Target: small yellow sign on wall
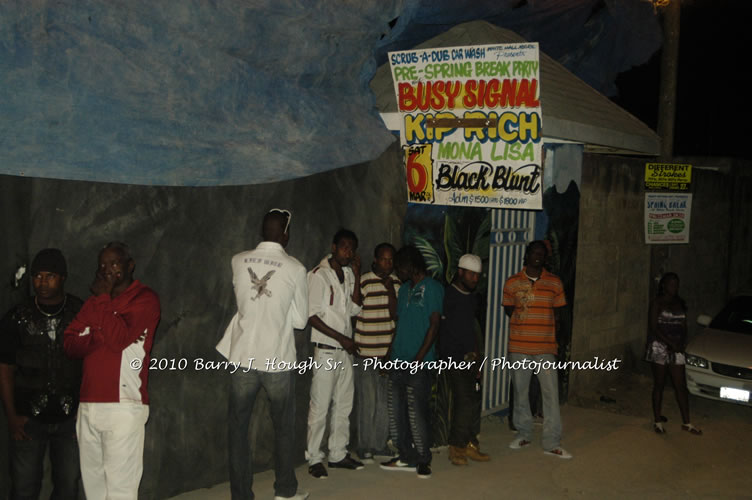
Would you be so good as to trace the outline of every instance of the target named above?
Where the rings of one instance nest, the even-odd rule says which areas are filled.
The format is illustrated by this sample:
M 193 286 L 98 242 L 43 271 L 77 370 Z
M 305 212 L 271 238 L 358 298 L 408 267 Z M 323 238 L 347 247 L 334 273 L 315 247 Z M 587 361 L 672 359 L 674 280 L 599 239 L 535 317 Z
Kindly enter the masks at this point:
M 685 191 L 690 189 L 692 165 L 687 164 L 650 163 L 646 163 L 645 176 L 645 190 L 678 190 Z

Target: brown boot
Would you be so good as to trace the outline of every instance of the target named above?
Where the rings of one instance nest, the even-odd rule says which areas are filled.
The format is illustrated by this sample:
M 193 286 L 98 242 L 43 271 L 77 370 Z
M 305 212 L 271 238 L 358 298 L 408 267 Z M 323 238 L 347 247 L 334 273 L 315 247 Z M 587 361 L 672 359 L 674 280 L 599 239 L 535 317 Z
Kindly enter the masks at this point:
M 466 448 L 462 448 L 450 445 L 449 446 L 449 459 L 453 465 L 467 465 Z
M 465 450 L 466 457 L 476 461 L 479 461 L 483 462 L 488 461 L 492 458 L 487 454 L 483 453 L 479 450 L 479 446 L 471 442 L 467 446 Z

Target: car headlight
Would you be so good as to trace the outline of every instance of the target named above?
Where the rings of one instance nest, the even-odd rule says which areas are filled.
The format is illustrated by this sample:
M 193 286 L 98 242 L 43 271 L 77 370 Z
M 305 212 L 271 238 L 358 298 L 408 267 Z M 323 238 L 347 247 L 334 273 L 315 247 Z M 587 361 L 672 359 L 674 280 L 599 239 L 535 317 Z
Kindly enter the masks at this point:
M 695 367 L 707 369 L 709 365 L 708 361 L 704 358 L 695 355 L 687 354 L 686 357 L 686 362 L 687 364 Z

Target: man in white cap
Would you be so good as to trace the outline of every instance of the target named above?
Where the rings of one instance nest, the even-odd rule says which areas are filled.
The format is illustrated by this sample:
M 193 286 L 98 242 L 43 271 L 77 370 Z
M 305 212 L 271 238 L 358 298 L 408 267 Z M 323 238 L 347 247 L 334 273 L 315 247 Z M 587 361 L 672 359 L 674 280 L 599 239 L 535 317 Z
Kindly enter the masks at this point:
M 480 451 L 477 436 L 480 430 L 481 395 L 480 390 L 480 339 L 476 332 L 480 331 L 478 317 L 481 307 L 481 297 L 474 291 L 478 284 L 482 270 L 481 258 L 472 254 L 465 254 L 459 260 L 457 272 L 452 282 L 445 290 L 443 306 L 443 314 L 439 331 L 439 348 L 441 359 L 452 360 L 452 366 L 457 366 L 464 361 L 466 365 L 471 365 L 466 369 L 453 368 L 447 371 L 447 379 L 453 395 L 452 416 L 448 440 L 449 446 L 449 460 L 455 465 L 467 465 L 469 458 L 476 461 L 489 461 L 490 457 Z

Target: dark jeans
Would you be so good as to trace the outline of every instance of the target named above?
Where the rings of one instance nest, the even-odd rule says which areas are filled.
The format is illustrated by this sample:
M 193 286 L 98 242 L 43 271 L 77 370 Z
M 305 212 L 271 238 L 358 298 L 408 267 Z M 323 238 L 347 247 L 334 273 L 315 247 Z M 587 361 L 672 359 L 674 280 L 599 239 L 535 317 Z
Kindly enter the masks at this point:
M 49 444 L 53 484 L 54 488 L 51 498 L 55 500 L 74 500 L 78 498 L 78 487 L 80 475 L 78 446 L 75 433 L 75 415 L 58 424 L 43 424 L 38 419 L 30 418 L 24 426 L 24 431 L 32 439 L 23 441 L 11 440 L 11 472 L 13 483 L 11 498 L 15 500 L 28 499 L 38 500 L 43 478 L 43 464 L 46 451 Z
M 449 445 L 464 448 L 471 442 L 477 444 L 477 436 L 480 431 L 481 397 L 481 393 L 475 390 L 477 370 L 449 370 L 446 375 L 452 394 L 452 409 L 450 429 L 448 440 Z
M 265 388 L 271 403 L 271 417 L 274 429 L 275 459 L 275 496 L 289 497 L 296 494 L 298 482 L 295 476 L 293 454 L 294 449 L 295 393 L 294 371 L 274 372 L 264 372 L 250 369 L 246 374 L 242 369 L 231 375 L 228 424 L 228 442 L 231 493 L 234 500 L 251 500 L 255 497 L 252 490 L 253 478 L 253 451 L 248 444 L 248 432 L 250 419 L 257 394 L 261 387 Z
M 418 370 L 415 374 L 411 374 L 406 370 L 396 370 L 389 373 L 388 388 L 388 406 L 390 421 L 390 433 L 393 443 L 397 447 L 401 460 L 409 464 L 431 464 L 431 448 L 429 401 L 431 392 L 431 373 L 427 370 Z
M 358 357 L 357 362 L 359 366 L 354 368 L 356 407 L 356 430 L 358 455 L 362 458 L 365 452 L 376 454 L 384 453 L 387 449 L 387 441 L 389 437 L 389 416 L 387 407 L 388 395 L 388 380 L 386 375 L 381 375 L 378 369 L 372 367 L 364 368 L 364 358 Z

